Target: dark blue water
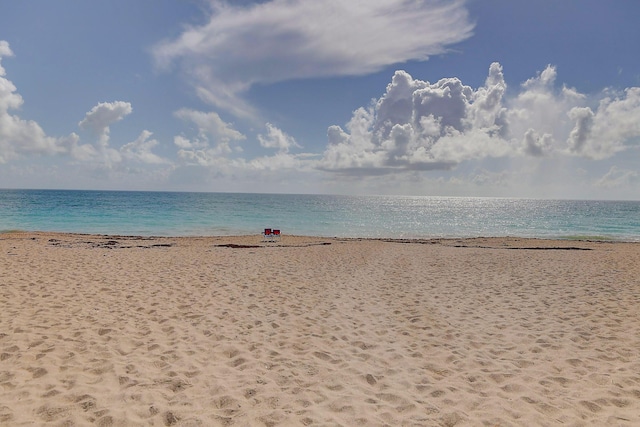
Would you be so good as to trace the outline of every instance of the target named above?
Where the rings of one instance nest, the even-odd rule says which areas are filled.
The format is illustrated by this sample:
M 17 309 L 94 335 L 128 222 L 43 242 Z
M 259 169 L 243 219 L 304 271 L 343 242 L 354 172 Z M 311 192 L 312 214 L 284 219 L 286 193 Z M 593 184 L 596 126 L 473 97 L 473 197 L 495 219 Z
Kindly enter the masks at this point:
M 374 196 L 295 195 L 267 194 L 85 191 L 47 190 L 0 190 L 0 232 L 12 230 L 45 231 L 151 236 L 202 236 L 258 234 L 264 227 L 279 228 L 286 234 L 350 237 L 380 237 L 403 238 L 506 236 L 640 241 L 640 201 L 586 201 L 485 198 Z

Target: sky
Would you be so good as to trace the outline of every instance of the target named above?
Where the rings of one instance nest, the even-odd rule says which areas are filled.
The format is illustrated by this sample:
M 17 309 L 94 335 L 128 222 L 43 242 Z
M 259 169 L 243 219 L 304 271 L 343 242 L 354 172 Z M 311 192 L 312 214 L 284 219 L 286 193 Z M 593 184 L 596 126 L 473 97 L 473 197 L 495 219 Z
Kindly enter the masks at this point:
M 629 0 L 351 0 L 111 0 L 103 3 L 78 0 L 0 0 L 0 188 L 414 195 L 640 200 L 640 25 L 640 2 Z

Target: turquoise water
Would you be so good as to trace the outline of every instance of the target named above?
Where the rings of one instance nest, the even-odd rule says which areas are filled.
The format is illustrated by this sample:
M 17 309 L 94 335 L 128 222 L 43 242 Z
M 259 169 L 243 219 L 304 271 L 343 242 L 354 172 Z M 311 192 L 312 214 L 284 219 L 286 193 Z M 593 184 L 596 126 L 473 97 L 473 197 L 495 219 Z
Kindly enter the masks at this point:
M 208 193 L 30 190 L 0 190 L 0 233 L 12 230 L 45 231 L 152 236 L 209 236 L 257 234 L 265 227 L 280 228 L 284 234 L 348 237 L 409 238 L 503 236 L 640 241 L 640 201 L 588 201 L 487 198 L 303 195 Z

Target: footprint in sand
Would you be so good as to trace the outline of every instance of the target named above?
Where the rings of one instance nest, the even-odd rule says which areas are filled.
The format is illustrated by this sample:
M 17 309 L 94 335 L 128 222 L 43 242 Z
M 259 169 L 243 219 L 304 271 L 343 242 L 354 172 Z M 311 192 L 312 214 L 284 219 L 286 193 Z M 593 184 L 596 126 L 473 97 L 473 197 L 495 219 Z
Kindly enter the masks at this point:
M 40 368 L 29 368 L 28 371 L 32 373 L 33 380 L 34 379 L 36 379 L 42 377 L 48 373 L 48 371 L 44 368 L 38 367 Z

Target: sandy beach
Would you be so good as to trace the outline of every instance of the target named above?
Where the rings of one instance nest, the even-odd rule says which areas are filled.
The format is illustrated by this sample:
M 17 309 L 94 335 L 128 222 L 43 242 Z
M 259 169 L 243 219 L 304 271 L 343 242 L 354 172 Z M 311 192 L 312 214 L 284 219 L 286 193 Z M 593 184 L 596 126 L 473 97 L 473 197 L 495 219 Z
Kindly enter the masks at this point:
M 148 238 L 40 233 L 0 233 L 0 426 L 303 426 L 640 426 L 640 244 L 503 238 L 409 241 L 341 239 L 285 236 L 277 243 L 262 242 L 261 236 L 189 238 Z

